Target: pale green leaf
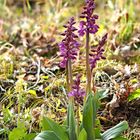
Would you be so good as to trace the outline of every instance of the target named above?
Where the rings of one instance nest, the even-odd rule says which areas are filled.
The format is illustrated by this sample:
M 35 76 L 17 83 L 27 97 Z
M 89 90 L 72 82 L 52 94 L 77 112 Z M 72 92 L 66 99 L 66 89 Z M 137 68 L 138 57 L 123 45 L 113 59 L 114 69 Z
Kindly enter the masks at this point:
M 79 140 L 87 140 L 87 134 L 84 128 L 83 128 L 79 134 L 78 139 Z
M 18 128 L 14 128 L 10 133 L 9 136 L 9 140 L 19 140 L 23 139 L 26 135 L 26 133 L 24 129 L 17 127 Z
M 93 117 L 93 95 L 90 93 L 87 98 L 84 108 L 83 113 L 83 127 L 87 133 L 87 139 L 89 140 L 93 140 L 95 136 L 94 137 L 93 128 L 93 120 L 94 122 Z
M 50 131 L 44 131 L 40 133 L 35 137 L 35 139 L 33 140 L 62 140 L 64 139 L 59 139 L 54 132 Z
M 36 134 L 37 133 L 29 133 L 31 134 L 27 134 L 24 138 L 24 140 L 33 140 L 35 138 Z
M 68 140 L 68 136 L 66 132 L 66 128 L 65 130 L 64 127 L 61 126 L 55 122 L 50 119 L 46 117 L 43 117 L 41 124 L 42 125 L 42 129 L 45 130 L 49 130 L 54 132 L 60 140 Z
M 121 122 L 115 126 L 109 129 L 102 134 L 102 139 L 104 140 L 108 140 L 118 137 L 121 133 L 127 129 L 128 129 L 128 123 L 126 121 L 122 121 L 124 122 Z
M 76 127 L 75 129 L 76 124 L 75 123 L 74 112 L 73 108 L 74 108 L 72 103 L 69 103 L 68 109 L 68 113 L 67 118 L 68 119 L 67 122 L 68 129 L 69 135 L 69 139 L 72 140 L 77 140 L 76 133 Z

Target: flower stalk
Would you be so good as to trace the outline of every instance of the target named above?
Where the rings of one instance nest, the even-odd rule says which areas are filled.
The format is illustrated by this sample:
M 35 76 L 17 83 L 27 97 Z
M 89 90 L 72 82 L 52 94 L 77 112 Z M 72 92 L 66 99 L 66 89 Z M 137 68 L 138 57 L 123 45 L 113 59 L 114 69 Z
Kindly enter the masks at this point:
M 90 60 L 89 53 L 90 55 L 90 48 L 89 44 L 90 40 L 90 34 L 96 34 L 96 31 L 97 33 L 99 27 L 96 23 L 96 19 L 98 19 L 98 16 L 94 14 L 93 15 L 94 8 L 95 10 L 95 5 L 94 0 L 86 0 L 86 5 L 83 9 L 83 11 L 80 17 L 85 20 L 80 21 L 80 27 L 79 32 L 78 30 L 80 36 L 84 36 L 86 33 L 86 47 L 85 45 L 86 49 L 86 76 L 87 80 L 86 85 L 86 94 L 87 94 L 91 93 L 92 89 L 91 88 L 91 81 L 92 77 L 91 75 Z
M 77 109 L 75 110 L 77 110 L 76 114 L 77 120 L 77 135 L 79 135 L 80 129 L 79 127 L 80 123 L 80 117 L 79 113 L 80 109 L 80 105 L 78 103 L 77 105 Z
M 80 105 L 83 101 L 84 97 L 86 94 L 84 90 L 84 88 L 83 90 L 80 86 L 80 80 L 81 76 L 79 73 L 76 77 L 76 79 L 74 80 L 71 92 L 70 91 L 68 95 L 70 98 L 73 97 L 75 104 L 76 108 L 76 112 L 77 124 L 77 134 L 79 135 L 80 130 L 79 126 L 80 122 L 80 114 L 79 116 L 80 109 Z
M 75 22 L 73 16 L 68 22 L 66 25 L 63 26 L 67 29 L 60 35 L 64 36 L 64 39 L 62 41 L 59 45 L 60 53 L 60 57 L 62 57 L 62 59 L 60 63 L 60 67 L 65 68 L 66 68 L 66 78 L 67 84 L 66 82 L 67 87 L 67 91 L 69 92 L 71 91 L 72 83 L 73 83 L 72 76 L 72 61 L 74 61 L 76 59 L 77 53 L 79 49 L 79 45 L 80 45 L 76 39 L 77 38 L 79 37 L 75 34 L 76 29 L 77 30 L 74 26 Z
M 87 84 L 86 89 L 86 94 L 90 93 L 91 91 L 91 74 L 89 60 L 89 54 L 90 50 L 89 43 L 89 33 L 87 30 L 86 35 L 86 81 L 87 79 L 86 86 Z

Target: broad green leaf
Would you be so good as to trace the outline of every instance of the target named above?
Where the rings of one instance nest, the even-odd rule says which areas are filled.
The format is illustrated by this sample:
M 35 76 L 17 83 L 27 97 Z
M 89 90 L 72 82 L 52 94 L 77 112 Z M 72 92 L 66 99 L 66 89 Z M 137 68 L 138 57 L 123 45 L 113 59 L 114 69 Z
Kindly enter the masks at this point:
M 74 115 L 73 104 L 71 103 L 69 103 L 68 109 L 68 113 L 67 118 L 68 118 L 67 122 L 69 135 L 69 139 L 72 140 L 77 140 L 76 134 L 76 130 L 75 125 L 76 127 Z
M 23 139 L 26 135 L 26 133 L 24 129 L 17 127 L 18 128 L 14 128 L 10 133 L 9 136 L 9 140 L 19 140 Z
M 127 121 L 122 121 L 124 122 L 121 122 L 115 126 L 106 131 L 102 134 L 102 139 L 105 140 L 109 140 L 115 138 L 120 135 L 120 134 L 128 128 L 128 124 Z
M 128 100 L 131 101 L 135 99 L 140 98 L 140 89 L 138 89 L 132 93 L 128 96 Z
M 65 129 L 61 126 L 55 122 L 50 119 L 46 117 L 43 117 L 41 124 L 42 122 L 42 129 L 45 130 L 49 130 L 54 132 L 55 134 L 56 135 L 57 135 L 60 140 L 68 140 L 68 136 Z
M 36 134 L 37 133 L 29 133 L 31 134 L 27 134 L 24 138 L 24 140 L 33 140 L 35 138 Z
M 50 131 L 44 131 L 40 133 L 35 137 L 35 139 L 33 140 L 62 140 L 64 139 L 59 139 L 54 132 Z
M 87 98 L 86 102 L 84 106 L 83 113 L 83 127 L 87 133 L 87 140 L 93 140 L 95 137 L 93 131 L 93 95 L 90 93 Z
M 25 126 L 24 122 L 22 122 L 18 121 L 18 126 L 11 131 L 9 135 L 9 140 L 20 140 L 24 138 L 25 138 L 25 137 L 27 134 L 26 130 L 27 132 L 27 130 Z
M 87 134 L 84 128 L 83 128 L 79 134 L 78 139 L 79 140 L 87 140 Z

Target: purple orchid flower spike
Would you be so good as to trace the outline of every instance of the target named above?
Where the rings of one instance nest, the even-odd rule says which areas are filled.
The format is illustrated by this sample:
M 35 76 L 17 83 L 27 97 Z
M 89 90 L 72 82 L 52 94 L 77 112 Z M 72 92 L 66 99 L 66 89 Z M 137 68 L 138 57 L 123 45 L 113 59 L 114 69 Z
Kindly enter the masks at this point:
M 78 76 L 77 74 L 76 80 L 75 78 L 74 83 L 72 87 L 72 91 L 70 92 L 69 92 L 68 96 L 70 97 L 74 97 L 75 102 L 77 103 L 81 103 L 82 102 L 84 97 L 86 94 L 84 90 L 84 88 L 83 90 L 80 86 L 80 82 L 81 74 L 79 74 Z
M 79 42 L 75 39 L 79 37 L 74 33 L 77 29 L 74 26 L 74 25 L 76 22 L 75 23 L 73 16 L 68 22 L 66 25 L 63 26 L 67 29 L 61 34 L 61 35 L 65 37 L 59 45 L 60 52 L 60 56 L 63 58 L 61 62 L 60 61 L 60 66 L 63 68 L 65 68 L 68 61 L 68 59 L 75 60 L 77 55 L 77 53 L 79 49 L 80 44 L 79 43 Z
M 90 55 L 90 60 L 91 70 L 92 72 L 93 68 L 95 68 L 97 61 L 103 59 L 107 59 L 103 56 L 104 50 L 104 48 L 103 47 L 106 42 L 107 38 L 107 34 L 105 34 L 99 42 L 99 43 L 96 49 L 92 49 L 91 51 L 92 53 Z
M 91 34 L 94 34 L 98 31 L 99 27 L 96 23 L 97 18 L 98 20 L 98 15 L 94 14 L 93 15 L 94 8 L 95 10 L 95 5 L 94 0 L 86 0 L 85 3 L 86 1 L 86 6 L 82 9 L 84 9 L 81 16 L 80 17 L 84 19 L 86 19 L 86 21 L 84 21 L 84 20 L 80 22 L 80 28 L 78 32 L 80 36 L 85 36 L 83 35 L 87 32 Z

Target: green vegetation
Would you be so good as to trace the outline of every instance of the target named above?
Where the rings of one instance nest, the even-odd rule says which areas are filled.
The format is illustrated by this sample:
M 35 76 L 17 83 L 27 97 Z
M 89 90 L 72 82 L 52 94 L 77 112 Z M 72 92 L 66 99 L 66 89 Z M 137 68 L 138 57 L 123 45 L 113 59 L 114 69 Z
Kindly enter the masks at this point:
M 0 140 L 55 140 L 85 140 L 100 139 L 107 140 L 111 139 L 116 140 L 140 140 L 140 119 L 139 121 L 140 113 L 140 63 L 140 19 L 139 14 L 140 0 L 95 0 L 96 6 L 94 13 L 99 16 L 97 23 L 100 27 L 96 35 L 90 35 L 89 47 L 95 50 L 104 35 L 108 32 L 108 36 L 104 48 L 104 55 L 107 59 L 102 59 L 96 63 L 96 66 L 91 73 L 91 87 L 89 87 L 90 93 L 87 93 L 83 100 L 79 102 L 70 101 L 68 85 L 71 91 L 74 80 L 68 84 L 67 78 L 68 71 L 60 67 L 60 63 L 63 57 L 60 57 L 59 44 L 63 38 L 60 34 L 64 31 L 63 25 L 65 25 L 71 17 L 74 17 L 76 22 L 75 27 L 79 30 L 80 17 L 86 0 L 20 0 L 0 0 L 0 87 Z M 72 63 L 72 76 L 76 77 L 77 74 L 81 74 L 81 81 L 80 86 L 85 92 L 87 89 L 87 84 L 86 53 L 85 48 L 86 36 L 82 37 L 78 36 L 77 40 L 80 44 L 76 59 Z

